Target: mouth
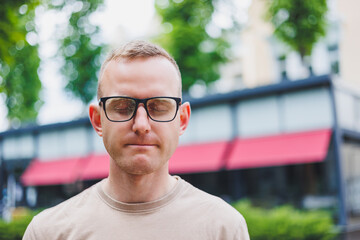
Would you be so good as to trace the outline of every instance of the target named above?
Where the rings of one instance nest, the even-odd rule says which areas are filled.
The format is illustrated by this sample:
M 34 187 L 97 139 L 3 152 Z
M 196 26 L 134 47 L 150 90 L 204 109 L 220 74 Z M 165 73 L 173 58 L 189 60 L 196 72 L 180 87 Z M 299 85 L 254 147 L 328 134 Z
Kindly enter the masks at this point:
M 126 148 L 134 153 L 146 153 L 151 152 L 157 149 L 158 148 L 157 145 L 153 144 L 130 144 L 126 145 Z
M 146 138 L 148 139 L 142 138 L 130 138 L 129 140 L 128 138 L 126 142 L 124 142 L 124 146 L 127 147 L 132 148 L 147 149 L 156 147 L 157 148 L 159 147 L 159 143 L 154 139 Z
M 133 147 L 145 148 L 152 147 L 157 147 L 157 145 L 155 144 L 150 144 L 136 143 L 132 143 L 130 144 L 126 144 L 126 146 Z

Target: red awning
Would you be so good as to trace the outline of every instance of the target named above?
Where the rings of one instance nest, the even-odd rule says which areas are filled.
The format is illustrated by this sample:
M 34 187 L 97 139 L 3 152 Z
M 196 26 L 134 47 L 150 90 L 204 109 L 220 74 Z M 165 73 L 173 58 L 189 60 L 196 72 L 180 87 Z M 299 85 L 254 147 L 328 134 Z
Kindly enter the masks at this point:
M 81 170 L 85 163 L 84 159 L 78 158 L 71 158 L 67 159 L 61 159 L 57 160 L 47 161 L 34 160 L 25 171 L 21 177 L 22 183 L 26 186 L 53 185 L 73 183 L 78 177 Z
M 225 142 L 219 142 L 202 144 L 198 144 L 183 146 L 179 146 L 171 158 L 169 162 L 169 171 L 173 174 L 201 172 L 207 172 L 216 171 L 220 170 L 223 166 L 223 157 L 228 143 L 224 141 Z
M 236 139 L 234 143 L 234 147 L 227 162 L 226 169 L 232 169 L 251 168 L 272 166 L 305 163 L 323 161 L 326 157 L 331 136 L 331 129 L 323 129 L 314 131 L 295 133 L 284 134 L 275 136 L 271 136 L 247 139 Z
M 169 169 L 170 173 L 175 174 L 218 171 L 225 166 L 228 169 L 252 168 L 323 161 L 326 157 L 331 137 L 331 129 L 324 129 L 315 131 L 285 134 L 274 136 L 261 137 L 248 139 L 237 139 L 232 142 L 223 141 L 212 143 L 207 143 L 179 146 L 169 161 Z M 74 158 L 46 161 L 34 160 L 21 177 L 22 184 L 29 186 L 66 184 L 74 182 L 79 179 L 84 180 L 107 178 L 109 171 L 109 155 L 91 155 L 86 158 Z
M 102 179 L 107 177 L 109 173 L 109 156 L 107 155 L 90 155 L 88 158 L 88 163 L 83 170 L 80 177 L 81 180 Z

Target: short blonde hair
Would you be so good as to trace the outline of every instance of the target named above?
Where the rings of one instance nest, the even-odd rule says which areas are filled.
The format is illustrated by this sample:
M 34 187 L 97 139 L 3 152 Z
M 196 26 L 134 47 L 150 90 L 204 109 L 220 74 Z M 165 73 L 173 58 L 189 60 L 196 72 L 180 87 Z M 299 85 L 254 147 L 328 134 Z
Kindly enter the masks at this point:
M 97 94 L 98 99 L 102 96 L 101 89 L 101 79 L 107 65 L 112 61 L 126 60 L 130 61 L 139 58 L 164 57 L 172 63 L 176 70 L 179 76 L 180 94 L 182 90 L 181 91 L 182 86 L 181 81 L 181 74 L 178 66 L 175 60 L 171 57 L 169 53 L 161 47 L 152 43 L 146 41 L 140 40 L 134 40 L 136 41 L 131 41 L 123 45 L 122 46 L 111 51 L 103 63 L 101 67 L 100 72 L 98 83 Z

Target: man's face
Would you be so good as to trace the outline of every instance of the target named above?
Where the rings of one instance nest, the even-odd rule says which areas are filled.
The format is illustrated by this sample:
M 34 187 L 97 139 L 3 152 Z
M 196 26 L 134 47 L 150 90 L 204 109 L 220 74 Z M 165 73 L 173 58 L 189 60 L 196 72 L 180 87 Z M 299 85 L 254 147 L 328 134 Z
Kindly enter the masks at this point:
M 182 126 L 180 115 L 184 113 L 181 106 L 174 120 L 170 122 L 155 122 L 148 117 L 143 104 L 140 104 L 133 119 L 126 122 L 111 122 L 106 117 L 103 108 L 99 109 L 100 113 L 101 131 L 99 134 L 102 135 L 104 144 L 111 158 L 119 169 L 126 173 L 140 175 L 152 173 L 162 169 L 167 171 L 167 162 L 174 152 L 178 144 L 179 135 L 185 130 Z M 115 96 L 124 96 L 136 98 L 146 98 L 162 96 L 179 97 L 180 80 L 175 68 L 166 58 L 160 57 L 153 57 L 151 58 L 141 58 L 129 61 L 112 61 L 106 66 L 101 82 L 102 97 Z

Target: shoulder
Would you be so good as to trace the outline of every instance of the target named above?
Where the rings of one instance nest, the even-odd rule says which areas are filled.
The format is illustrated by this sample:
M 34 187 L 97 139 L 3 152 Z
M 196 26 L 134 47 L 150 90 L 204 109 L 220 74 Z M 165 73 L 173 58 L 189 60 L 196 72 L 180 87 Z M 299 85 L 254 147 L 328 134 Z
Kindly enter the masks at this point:
M 86 204 L 92 201 L 95 196 L 96 196 L 95 189 L 94 189 L 96 185 L 94 185 L 71 198 L 53 207 L 47 209 L 38 214 L 37 217 L 39 219 L 45 219 L 61 217 L 68 217 L 68 215 L 72 214 L 85 206 L 83 205 Z
M 75 196 L 53 207 L 47 209 L 41 212 L 33 218 L 26 230 L 24 237 L 24 239 L 47 239 L 51 236 L 54 236 L 54 232 L 56 232 L 56 229 L 66 229 L 67 227 L 71 228 L 73 223 L 77 216 L 81 215 L 84 210 L 84 208 L 88 208 L 97 199 L 96 194 L 95 185 L 94 185 Z
M 186 204 L 186 201 L 192 210 L 197 216 L 201 216 L 203 217 L 202 221 L 208 223 L 214 231 L 217 231 L 217 234 L 220 234 L 220 239 L 227 239 L 232 238 L 235 236 L 239 236 L 234 239 L 249 239 L 247 227 L 246 222 L 242 214 L 229 204 L 222 199 L 218 197 L 205 192 L 199 189 L 184 181 L 185 187 L 182 201 Z
M 217 214 L 225 215 L 235 217 L 241 219 L 242 215 L 234 208 L 228 203 L 219 197 L 210 194 L 206 192 L 195 187 L 189 183 L 185 181 L 184 182 L 185 187 L 184 190 L 184 195 L 183 197 L 191 199 L 193 204 L 195 206 L 207 208 Z

